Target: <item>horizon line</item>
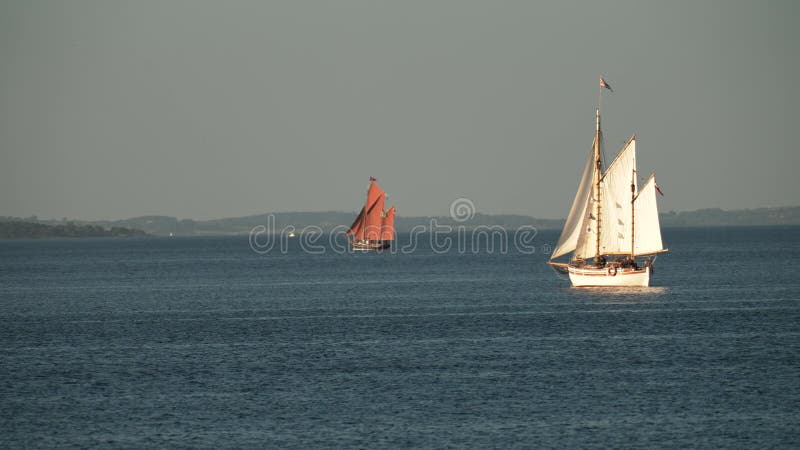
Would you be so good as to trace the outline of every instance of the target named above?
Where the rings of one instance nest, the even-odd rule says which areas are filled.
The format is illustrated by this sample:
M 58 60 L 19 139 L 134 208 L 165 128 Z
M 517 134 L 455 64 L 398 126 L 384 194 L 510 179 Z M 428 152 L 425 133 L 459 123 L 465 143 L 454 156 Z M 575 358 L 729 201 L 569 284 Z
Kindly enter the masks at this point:
M 203 222 L 243 218 L 274 214 L 357 214 L 357 210 L 348 211 L 340 210 L 317 210 L 313 211 L 267 211 L 258 213 L 233 216 L 228 216 L 206 219 L 197 219 L 189 217 L 182 217 L 166 214 L 144 214 L 114 219 L 88 219 L 63 217 L 59 218 L 39 217 L 38 213 L 27 216 L 0 215 L 0 218 L 22 219 L 24 220 L 32 218 L 39 221 L 69 221 L 92 222 L 116 222 L 151 217 L 166 217 L 178 220 L 190 220 L 196 222 Z M 676 213 L 687 213 L 710 210 L 718 210 L 727 212 L 780 209 L 800 208 L 800 205 L 783 205 L 779 206 L 765 206 L 748 208 L 726 209 L 718 207 L 707 207 L 690 210 L 679 210 L 659 211 L 659 214 Z M 567 218 L 538 217 L 533 215 L 520 213 L 486 213 L 475 211 L 473 215 L 492 216 L 512 216 L 525 217 L 540 220 L 564 220 Z M 449 217 L 448 213 L 442 214 L 419 214 L 406 216 L 399 214 L 395 217 L 407 219 L 420 218 Z

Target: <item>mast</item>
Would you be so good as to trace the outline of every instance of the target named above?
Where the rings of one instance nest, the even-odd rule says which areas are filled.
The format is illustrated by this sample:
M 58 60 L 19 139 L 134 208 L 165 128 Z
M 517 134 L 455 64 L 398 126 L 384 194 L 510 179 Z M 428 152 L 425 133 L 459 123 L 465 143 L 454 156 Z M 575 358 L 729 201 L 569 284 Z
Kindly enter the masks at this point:
M 600 150 L 600 140 L 601 136 L 600 125 L 600 108 L 598 107 L 596 114 L 596 130 L 594 154 L 595 159 L 596 181 L 596 223 L 596 248 L 595 261 L 600 255 L 600 243 L 601 223 L 600 212 L 601 214 L 600 193 L 600 181 L 602 173 Z M 602 86 L 601 91 L 600 98 L 602 98 Z
M 601 232 L 601 205 L 600 198 L 601 190 L 600 186 L 602 174 L 602 161 L 600 147 L 601 134 L 600 119 L 600 113 L 602 102 L 602 93 L 604 88 L 613 92 L 610 86 L 601 75 L 599 79 L 599 86 L 598 107 L 596 113 L 596 126 L 595 147 L 594 151 L 595 155 L 597 180 L 596 187 L 596 200 L 597 204 L 596 209 L 596 246 L 595 263 L 601 254 L 600 248 Z
M 362 240 L 367 241 L 368 241 L 368 235 L 366 234 L 367 230 L 367 216 L 366 211 L 368 206 L 366 202 L 365 203 L 364 209 L 365 213 L 362 218 L 361 227 L 362 231 L 363 229 L 364 231 L 362 234 Z

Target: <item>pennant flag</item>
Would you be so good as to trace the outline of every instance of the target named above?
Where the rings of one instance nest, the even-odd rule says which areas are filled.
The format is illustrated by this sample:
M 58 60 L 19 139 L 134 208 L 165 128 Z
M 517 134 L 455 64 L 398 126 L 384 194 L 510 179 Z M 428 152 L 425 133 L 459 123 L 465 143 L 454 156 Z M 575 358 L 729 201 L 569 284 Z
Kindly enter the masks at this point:
M 601 89 L 604 88 L 608 89 L 609 91 L 613 92 L 613 90 L 609 84 L 601 77 L 600 80 L 600 85 Z
M 663 196 L 664 196 L 663 192 L 662 191 L 658 185 L 656 184 L 655 183 L 655 188 L 660 195 Z
M 377 181 L 377 179 L 371 176 L 370 175 L 369 181 L 374 182 L 372 181 Z

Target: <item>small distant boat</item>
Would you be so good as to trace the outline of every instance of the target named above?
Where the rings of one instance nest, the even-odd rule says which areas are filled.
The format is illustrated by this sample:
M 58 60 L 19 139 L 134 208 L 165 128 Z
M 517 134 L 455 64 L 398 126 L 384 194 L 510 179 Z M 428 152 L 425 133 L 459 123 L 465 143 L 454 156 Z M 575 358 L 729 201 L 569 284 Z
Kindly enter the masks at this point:
M 291 232 L 289 232 L 288 236 L 289 238 L 293 238 L 297 236 L 296 235 L 293 231 Z
M 395 207 L 384 210 L 386 195 L 384 191 L 378 186 L 374 177 L 370 177 L 370 183 L 365 204 L 346 234 L 351 237 L 351 249 L 358 251 L 367 251 L 385 249 L 389 248 L 394 238 L 395 233 L 394 228 Z
M 576 287 L 605 286 L 649 286 L 655 255 L 668 251 L 663 248 L 655 193 L 660 191 L 653 173 L 641 187 L 637 186 L 636 172 L 636 134 L 629 139 L 608 167 L 604 167 L 601 148 L 603 144 L 600 117 L 600 106 L 603 88 L 611 90 L 609 84 L 601 77 L 600 82 L 601 95 L 596 114 L 596 131 L 594 141 L 570 211 L 561 235 L 548 263 L 561 273 L 568 274 L 572 285 Z M 572 252 L 569 262 L 555 262 L 554 259 Z

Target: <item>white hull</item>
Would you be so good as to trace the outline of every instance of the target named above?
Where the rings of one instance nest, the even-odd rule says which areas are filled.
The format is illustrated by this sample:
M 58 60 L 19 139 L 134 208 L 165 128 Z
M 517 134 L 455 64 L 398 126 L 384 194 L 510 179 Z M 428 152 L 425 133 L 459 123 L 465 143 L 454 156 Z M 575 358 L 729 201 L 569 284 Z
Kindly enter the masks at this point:
M 583 268 L 578 268 L 570 266 L 568 269 L 570 281 L 574 287 L 648 287 L 651 269 L 647 267 L 637 269 L 627 268 L 593 268 L 589 267 Z

